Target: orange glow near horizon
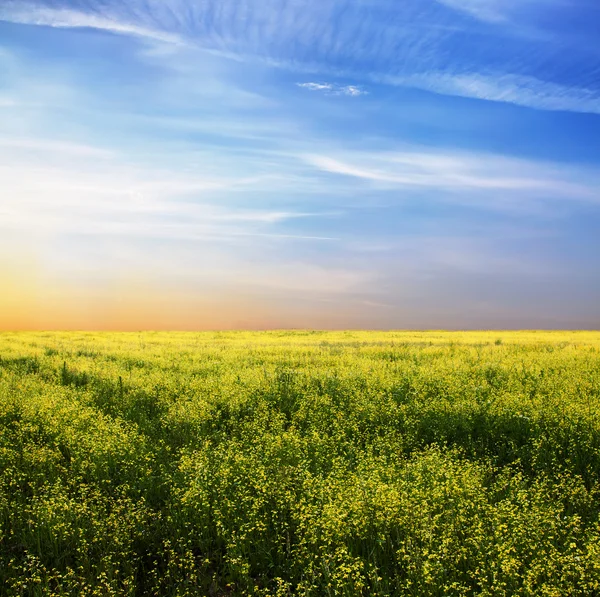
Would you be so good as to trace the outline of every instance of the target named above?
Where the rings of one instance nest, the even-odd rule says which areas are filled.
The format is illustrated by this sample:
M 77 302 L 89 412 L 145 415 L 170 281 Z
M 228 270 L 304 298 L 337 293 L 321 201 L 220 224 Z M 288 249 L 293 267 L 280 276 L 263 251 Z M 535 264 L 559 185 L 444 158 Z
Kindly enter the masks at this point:
M 268 322 L 257 318 L 244 323 L 244 314 L 250 306 L 198 298 L 172 292 L 168 293 L 147 289 L 121 289 L 103 290 L 96 294 L 80 288 L 39 288 L 34 285 L 28 287 L 14 284 L 4 284 L 0 302 L 0 330 L 91 330 L 106 331 L 113 330 L 132 331 L 145 329 L 152 330 L 205 330 L 239 327 L 269 327 Z
M 336 309 L 336 313 L 331 313 L 332 305 L 323 314 L 315 313 L 309 306 L 293 305 L 286 301 L 276 304 L 267 297 L 245 295 L 237 289 L 223 288 L 204 293 L 172 288 L 162 289 L 157 282 L 115 282 L 93 289 L 81 284 L 48 282 L 40 271 L 30 264 L 24 269 L 0 268 L 2 287 L 0 294 L 0 331 L 73 330 L 107 331 L 168 330 L 194 331 L 228 329 L 266 329 L 298 327 L 317 327 L 344 326 L 342 319 L 352 313 L 344 309 Z

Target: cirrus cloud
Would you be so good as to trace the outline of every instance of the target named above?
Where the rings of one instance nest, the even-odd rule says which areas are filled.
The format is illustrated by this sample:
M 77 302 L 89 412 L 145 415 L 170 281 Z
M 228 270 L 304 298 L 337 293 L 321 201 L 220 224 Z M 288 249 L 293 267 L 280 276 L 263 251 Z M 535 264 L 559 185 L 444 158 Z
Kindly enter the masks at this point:
M 355 85 L 339 85 L 332 83 L 305 82 L 303 83 L 295 83 L 298 87 L 309 90 L 309 91 L 322 92 L 328 95 L 342 95 L 356 97 L 369 94 L 368 92 L 359 86 Z

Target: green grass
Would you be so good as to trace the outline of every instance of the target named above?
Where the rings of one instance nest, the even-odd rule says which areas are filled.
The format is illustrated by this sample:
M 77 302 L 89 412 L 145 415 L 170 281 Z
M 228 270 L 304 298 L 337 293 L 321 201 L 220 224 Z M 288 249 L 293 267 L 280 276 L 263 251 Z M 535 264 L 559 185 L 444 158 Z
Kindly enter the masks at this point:
M 278 595 L 551 596 L 600 595 L 600 332 L 415 333 L 309 332 L 233 333 L 186 334 L 0 333 L 0 595 Z

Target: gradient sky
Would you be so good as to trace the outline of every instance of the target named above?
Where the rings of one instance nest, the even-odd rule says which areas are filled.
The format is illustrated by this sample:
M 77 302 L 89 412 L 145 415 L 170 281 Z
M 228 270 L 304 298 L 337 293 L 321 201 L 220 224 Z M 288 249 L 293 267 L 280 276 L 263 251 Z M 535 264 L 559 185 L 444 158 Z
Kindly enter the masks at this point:
M 99 0 L 0 0 L 0 328 L 175 329 L 234 328 L 600 328 L 600 2 L 594 0 Z

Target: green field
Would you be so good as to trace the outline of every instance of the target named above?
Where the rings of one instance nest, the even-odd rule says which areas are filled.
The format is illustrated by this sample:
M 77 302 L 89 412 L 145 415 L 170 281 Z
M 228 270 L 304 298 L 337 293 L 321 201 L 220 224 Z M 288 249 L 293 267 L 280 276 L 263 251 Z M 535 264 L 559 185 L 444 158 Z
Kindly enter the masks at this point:
M 600 595 L 600 332 L 379 333 L 361 332 L 223 333 L 0 333 L 0 595 L 404 595 L 425 596 Z

